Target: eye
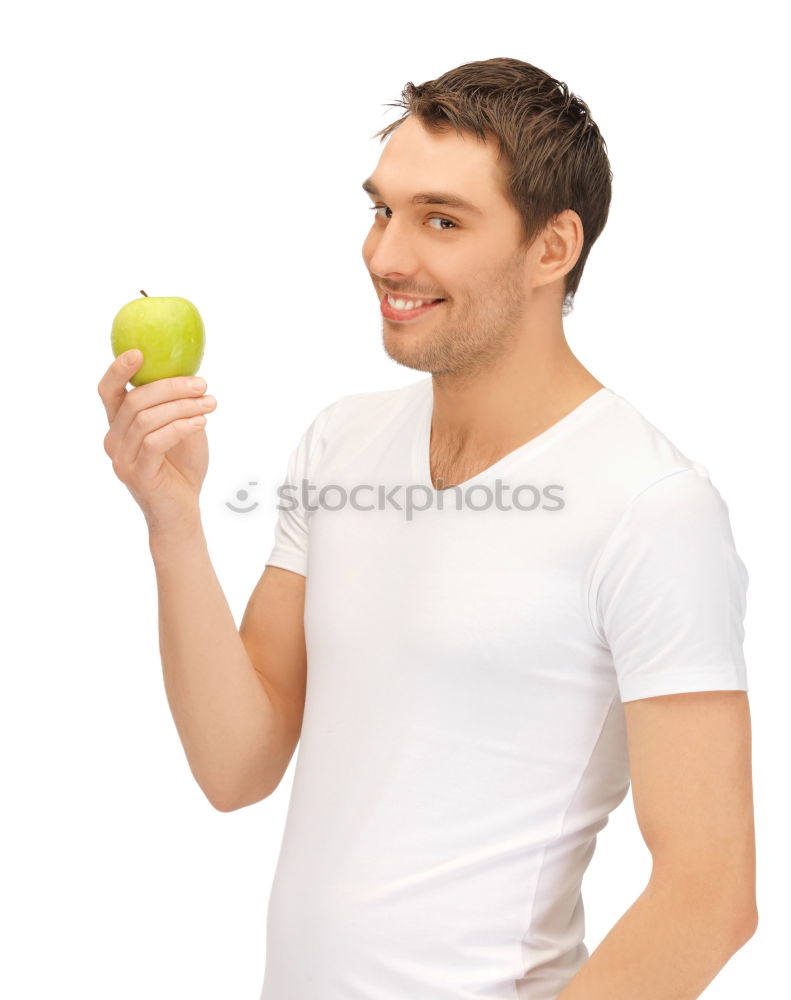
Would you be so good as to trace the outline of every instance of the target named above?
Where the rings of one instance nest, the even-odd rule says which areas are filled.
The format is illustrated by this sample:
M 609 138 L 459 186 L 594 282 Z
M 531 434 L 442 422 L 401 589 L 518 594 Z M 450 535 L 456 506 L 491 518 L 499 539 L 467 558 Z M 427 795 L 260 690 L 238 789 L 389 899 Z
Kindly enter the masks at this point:
M 446 218 L 433 216 L 429 221 L 448 222 L 454 229 L 458 228 L 457 224 L 451 220 Z M 388 206 L 384 205 L 377 205 L 373 206 L 369 206 L 370 210 L 377 212 L 381 209 L 389 210 Z M 451 231 L 442 227 L 441 227 L 435 227 L 442 231 Z

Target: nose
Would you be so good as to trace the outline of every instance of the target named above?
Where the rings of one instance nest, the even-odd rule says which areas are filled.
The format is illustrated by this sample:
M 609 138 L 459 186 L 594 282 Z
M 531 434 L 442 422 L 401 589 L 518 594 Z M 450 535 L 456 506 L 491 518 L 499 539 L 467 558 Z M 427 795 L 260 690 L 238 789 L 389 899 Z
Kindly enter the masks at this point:
M 421 270 L 420 259 L 403 228 L 399 229 L 394 220 L 389 220 L 385 228 L 372 228 L 363 245 L 363 257 L 372 276 L 398 282 L 399 276 L 408 278 Z

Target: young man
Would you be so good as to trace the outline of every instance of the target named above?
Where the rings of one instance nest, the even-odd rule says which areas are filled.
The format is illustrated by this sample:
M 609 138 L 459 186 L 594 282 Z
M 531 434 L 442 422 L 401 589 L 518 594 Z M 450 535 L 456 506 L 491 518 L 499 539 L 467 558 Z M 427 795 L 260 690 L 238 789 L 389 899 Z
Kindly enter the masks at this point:
M 503 92 L 489 95 L 488 117 L 511 144 L 509 174 L 493 137 L 427 127 L 448 109 L 464 125 L 478 110 L 462 88 L 499 72 L 491 65 L 465 68 L 413 98 L 365 185 L 375 214 L 362 254 L 381 307 L 384 350 L 400 365 L 431 374 L 401 389 L 348 396 L 321 411 L 292 457 L 288 492 L 268 566 L 307 576 L 308 689 L 291 805 L 269 911 L 265 1000 L 317 997 L 568 1000 L 697 996 L 754 929 L 753 856 L 746 673 L 741 646 L 747 572 L 733 546 L 727 509 L 703 466 L 689 459 L 574 357 L 562 333 L 567 280 L 605 222 L 610 192 L 605 154 L 589 119 L 525 68 L 502 66 Z M 588 964 L 580 884 L 601 829 L 630 786 L 630 761 L 635 807 L 655 865 L 648 889 Z M 559 210 L 525 247 L 522 229 L 544 205 Z M 517 137 L 513 123 L 521 108 L 543 119 L 543 131 Z M 522 190 L 540 192 L 522 213 L 507 183 L 521 171 Z M 386 483 L 403 510 L 381 504 L 372 484 Z
M 603 385 L 573 356 L 562 331 L 587 255 L 607 220 L 611 178 L 603 141 L 584 104 L 544 72 L 512 58 L 461 66 L 422 87 L 406 86 L 405 118 L 382 132 L 391 138 L 366 182 L 375 217 L 362 252 L 382 314 L 384 348 L 393 361 L 428 375 L 399 389 L 347 395 L 320 411 L 291 455 L 270 557 L 237 633 L 207 556 L 196 502 L 146 498 L 159 589 L 163 663 L 171 708 L 195 776 L 218 809 L 234 809 L 259 801 L 277 787 L 299 742 L 291 801 L 268 911 L 264 1000 L 623 1000 L 697 997 L 757 926 L 747 675 L 742 650 L 747 571 L 734 547 L 726 505 L 701 464 L 686 457 L 621 396 Z M 585 946 L 581 880 L 609 814 L 625 796 L 631 782 L 639 826 L 654 860 L 648 885 L 591 956 Z

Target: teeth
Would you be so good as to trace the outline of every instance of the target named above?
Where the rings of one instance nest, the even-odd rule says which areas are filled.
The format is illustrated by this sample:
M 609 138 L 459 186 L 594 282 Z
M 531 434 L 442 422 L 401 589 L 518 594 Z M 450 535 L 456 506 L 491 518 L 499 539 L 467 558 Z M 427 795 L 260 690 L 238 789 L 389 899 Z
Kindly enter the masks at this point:
M 407 310 L 421 306 L 426 300 L 405 300 L 401 299 L 395 300 L 388 294 L 387 296 L 388 302 L 393 308 Z

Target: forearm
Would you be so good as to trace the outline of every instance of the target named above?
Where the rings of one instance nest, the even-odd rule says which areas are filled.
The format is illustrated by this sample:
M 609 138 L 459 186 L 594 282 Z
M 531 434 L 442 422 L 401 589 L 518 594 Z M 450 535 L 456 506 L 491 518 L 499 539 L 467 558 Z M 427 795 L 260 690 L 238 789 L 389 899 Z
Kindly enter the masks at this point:
M 264 685 L 252 665 L 211 562 L 198 512 L 177 530 L 149 531 L 149 543 L 156 574 L 159 609 L 159 641 L 164 681 L 169 706 L 192 773 L 209 800 L 219 809 L 232 808 L 239 789 L 266 788 L 267 763 L 273 759 L 279 721 Z
M 732 956 L 750 937 L 739 923 L 737 909 L 724 903 L 718 907 L 711 906 L 710 892 L 695 893 L 694 887 L 650 881 L 645 890 L 614 926 L 563 990 L 557 995 L 556 1000 L 691 1000 L 699 996 Z

